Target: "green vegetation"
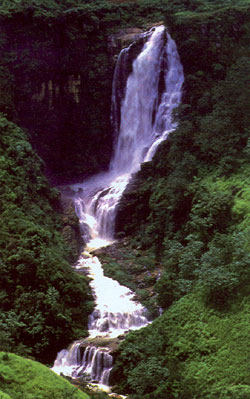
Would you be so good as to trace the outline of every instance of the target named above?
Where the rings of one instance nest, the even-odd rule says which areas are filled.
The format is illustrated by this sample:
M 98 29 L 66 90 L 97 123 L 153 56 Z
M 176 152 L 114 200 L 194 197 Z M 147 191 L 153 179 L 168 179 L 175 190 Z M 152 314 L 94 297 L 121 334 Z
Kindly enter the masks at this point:
M 159 318 L 146 328 L 130 334 L 124 343 L 120 344 L 120 353 L 112 376 L 114 383 L 120 380 L 120 389 L 127 393 L 132 392 L 132 398 L 176 398 L 185 399 L 190 398 L 215 399 L 219 398 L 228 399 L 248 398 L 250 393 L 249 364 L 249 351 L 247 343 L 250 335 L 249 324 L 250 313 L 249 308 L 249 298 L 245 298 L 242 302 L 236 301 L 230 312 L 221 312 L 206 306 L 198 290 L 195 290 L 192 294 L 188 294 L 171 307 Z
M 13 354 L 0 352 L 0 390 L 0 399 L 6 399 L 10 398 L 17 399 L 70 399 L 87 399 L 90 397 L 73 386 L 63 378 L 57 375 L 46 367 L 39 363 L 28 359 L 23 358 Z
M 0 123 L 1 228 L 0 237 L 1 262 L 0 349 L 30 355 L 46 362 L 54 358 L 56 352 L 75 338 L 83 335 L 91 305 L 86 280 L 73 274 L 68 264 L 70 255 L 59 235 L 60 223 L 55 213 L 58 203 L 57 192 L 50 189 L 42 173 L 43 168 L 52 180 L 61 182 L 79 178 L 106 167 L 110 157 L 112 142 L 109 118 L 113 53 L 108 45 L 111 34 L 129 26 L 143 27 L 149 22 L 164 20 L 176 42 L 184 68 L 185 78 L 182 104 L 176 112 L 179 127 L 160 148 L 152 163 L 144 165 L 136 177 L 136 184 L 124 195 L 117 219 L 117 232 L 130 236 L 132 244 L 118 261 L 106 256 L 105 272 L 134 289 L 138 276 L 144 280 L 137 295 L 155 307 L 155 301 L 164 311 L 163 315 L 143 330 L 130 334 L 117 350 L 112 378 L 117 390 L 130 394 L 133 399 L 248 399 L 250 394 L 248 342 L 250 338 L 249 324 L 250 232 L 249 180 L 250 176 L 249 159 L 250 152 L 249 129 L 250 102 L 249 75 L 250 2 L 246 0 L 191 0 L 117 1 L 45 0 L 11 0 L 0 2 L 1 35 L 0 92 L 0 109 L 9 119 L 27 130 L 31 143 L 45 161 L 44 167 L 32 150 L 23 131 L 1 116 Z M 0 386 L 4 395 L 14 396 L 12 392 Z M 4 383 L 5 374 L 1 372 L 0 381 Z
M 250 270 L 249 245 L 249 161 L 250 91 L 248 79 L 250 69 L 248 44 L 250 23 L 248 2 L 226 3 L 220 8 L 216 2 L 191 2 L 185 10 L 182 4 L 168 20 L 172 34 L 176 40 L 184 68 L 185 80 L 183 102 L 176 113 L 180 126 L 160 148 L 151 164 L 146 164 L 138 174 L 132 189 L 124 195 L 117 221 L 117 230 L 132 235 L 135 246 L 153 253 L 157 259 L 155 265 L 162 263 L 162 274 L 154 286 L 158 303 L 166 312 L 144 330 L 130 335 L 118 349 L 113 381 L 125 393 L 130 393 L 131 397 L 148 399 L 183 398 L 209 399 L 248 398 L 250 393 L 250 382 L 248 377 L 247 344 L 250 338 L 248 325 L 249 311 L 249 277 Z M 171 2 L 175 8 L 178 2 Z
M 246 271 L 240 270 L 239 263 L 247 263 L 248 236 L 247 221 L 249 216 L 247 202 L 248 195 L 247 182 L 249 174 L 248 159 L 249 115 L 250 107 L 247 77 L 250 71 L 249 54 L 247 43 L 249 28 L 249 18 L 244 11 L 234 13 L 234 8 L 230 13 L 226 10 L 199 17 L 196 12 L 192 17 L 182 15 L 182 29 L 175 32 L 183 62 L 186 75 L 183 103 L 178 109 L 179 127 L 162 146 L 151 165 L 146 165 L 138 175 L 138 186 L 136 191 L 128 192 L 123 201 L 118 219 L 118 228 L 120 227 L 119 220 L 127 220 L 124 229 L 127 234 L 137 231 L 137 245 L 154 250 L 155 256 L 163 262 L 164 272 L 156 286 L 161 306 L 166 307 L 191 289 L 198 282 L 207 286 L 208 297 L 219 305 L 225 304 L 239 287 L 247 283 Z M 180 17 L 178 13 L 175 21 L 177 29 L 180 25 Z M 202 30 L 210 34 L 202 37 Z M 190 44 L 194 63 L 190 58 Z M 185 31 L 189 29 L 190 33 L 188 38 Z M 223 27 L 219 22 L 223 19 Z M 234 22 L 233 34 L 231 27 Z M 141 211 L 145 218 L 140 217 Z
M 66 346 L 76 337 L 86 335 L 87 319 L 92 308 L 90 295 L 86 280 L 74 273 L 67 260 L 71 258 L 70 252 L 66 247 L 60 235 L 60 220 L 55 211 L 58 206 L 58 194 L 55 189 L 51 189 L 41 171 L 42 165 L 41 161 L 33 151 L 23 131 L 1 115 L 0 120 L 0 181 L 1 215 L 0 244 L 1 258 L 0 262 L 1 280 L 0 327 L 0 350 L 13 351 L 19 353 L 28 353 L 37 358 L 46 361 L 53 360 L 58 350 Z

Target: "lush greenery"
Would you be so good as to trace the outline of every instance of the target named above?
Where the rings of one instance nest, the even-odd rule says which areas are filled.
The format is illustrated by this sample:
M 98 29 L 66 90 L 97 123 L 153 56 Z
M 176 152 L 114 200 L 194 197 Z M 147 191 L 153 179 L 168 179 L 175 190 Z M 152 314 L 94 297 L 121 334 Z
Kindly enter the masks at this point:
M 218 278 L 221 272 L 230 287 L 230 293 L 247 279 L 240 271 L 238 262 L 242 262 L 247 253 L 248 231 L 247 183 L 249 174 L 248 159 L 249 114 L 250 110 L 248 76 L 250 70 L 249 53 L 247 43 L 249 32 L 249 18 L 245 10 L 227 10 L 200 16 L 196 14 L 176 15 L 176 29 L 182 24 L 182 29 L 175 31 L 183 61 L 186 76 L 183 103 L 178 111 L 179 127 L 162 146 L 151 165 L 146 165 L 138 175 L 138 185 L 136 190 L 129 191 L 122 205 L 118 220 L 126 219 L 125 232 L 137 231 L 138 246 L 153 248 L 155 255 L 165 264 L 165 272 L 157 284 L 161 305 L 166 301 L 166 307 L 177 297 L 189 291 L 195 281 L 208 281 L 208 271 L 212 269 L 215 274 L 214 279 L 220 284 Z M 191 44 L 195 63 L 188 58 Z M 163 298 L 165 292 L 173 292 L 173 298 Z M 204 30 L 211 35 L 202 36 Z M 223 17 L 223 27 L 218 23 Z M 172 284 L 172 289 L 167 289 L 167 284 Z M 142 213 L 146 217 L 137 218 Z M 233 21 L 235 28 L 231 30 Z M 189 29 L 189 37 L 185 32 Z
M 89 174 L 106 166 L 110 157 L 112 141 L 109 113 L 113 65 L 108 47 L 109 35 L 126 26 L 142 26 L 150 20 L 164 20 L 176 41 L 184 68 L 185 80 L 182 104 L 176 112 L 179 127 L 160 148 L 152 163 L 144 165 L 121 203 L 117 220 L 117 232 L 131 236 L 131 241 L 135 248 L 122 259 L 123 267 L 106 256 L 106 271 L 132 287 L 137 277 L 143 270 L 144 288 L 154 290 L 157 304 L 166 312 L 147 328 L 129 335 L 118 350 L 112 378 L 118 389 L 137 399 L 205 399 L 247 399 L 250 395 L 248 342 L 250 338 L 249 324 L 250 230 L 249 184 L 250 172 L 249 163 L 250 149 L 249 132 L 250 99 L 249 84 L 250 66 L 249 55 L 250 17 L 249 0 L 165 0 L 120 2 L 68 0 L 61 1 L 43 0 L 10 0 L 1 2 L 0 11 L 1 33 L 0 108 L 8 118 L 28 130 L 30 141 L 45 161 L 45 171 L 55 181 L 63 181 Z M 14 124 L 0 117 L 1 206 L 1 288 L 0 341 L 2 349 L 29 354 L 46 361 L 71 340 L 83 334 L 91 304 L 85 278 L 73 275 L 67 261 L 70 255 L 59 235 L 60 223 L 54 212 L 58 200 L 56 192 L 50 189 L 41 172 L 42 164 L 31 148 L 24 133 Z M 14 393 L 2 388 L 4 397 Z M 161 273 L 160 278 L 154 273 L 156 265 Z M 127 277 L 133 266 L 134 279 Z
M 1 116 L 0 121 L 0 175 L 1 217 L 0 240 L 1 262 L 0 260 L 1 280 L 0 325 L 0 349 L 5 350 L 11 350 L 18 353 L 29 353 L 39 359 L 50 361 L 55 357 L 57 351 L 63 348 L 76 337 L 86 334 L 87 317 L 91 309 L 89 290 L 85 278 L 74 273 L 68 261 L 72 256 L 60 236 L 60 220 L 54 211 L 58 205 L 58 194 L 56 190 L 50 188 L 41 171 L 42 165 L 41 161 L 33 151 L 21 129 Z
M 250 90 L 248 80 L 250 69 L 248 40 L 250 27 L 248 2 L 226 3 L 220 8 L 216 2 L 203 2 L 203 13 L 200 1 L 185 2 L 187 7 L 177 9 L 169 21 L 173 35 L 176 40 L 184 67 L 185 79 L 183 102 L 176 115 L 179 121 L 179 127 L 162 146 L 150 165 L 145 165 L 137 177 L 137 187 L 128 191 L 122 202 L 116 228 L 121 231 L 121 219 L 126 221 L 124 228 L 126 234 L 132 234 L 137 247 L 151 251 L 162 264 L 163 271 L 155 286 L 159 305 L 166 310 L 163 316 L 146 329 L 128 337 L 118 351 L 113 378 L 125 392 L 130 392 L 134 398 L 238 398 L 249 398 L 250 391 L 245 348 L 250 337 L 248 325 L 250 261 L 249 254 L 249 132 Z M 173 2 L 174 8 L 179 2 Z
M 10 398 L 17 399 L 70 399 L 87 399 L 90 397 L 73 386 L 63 378 L 57 375 L 46 367 L 39 363 L 16 355 L 4 352 L 0 352 L 0 399 L 6 399 Z
M 250 335 L 249 324 L 249 298 L 235 303 L 230 312 L 222 312 L 206 306 L 198 290 L 197 290 L 181 299 L 152 324 L 145 329 L 130 334 L 120 348 L 120 353 L 113 376 L 114 384 L 118 380 L 124 382 L 118 387 L 126 392 L 133 392 L 133 398 L 176 398 L 229 399 L 249 398 L 250 390 L 249 369 L 249 352 L 247 343 Z

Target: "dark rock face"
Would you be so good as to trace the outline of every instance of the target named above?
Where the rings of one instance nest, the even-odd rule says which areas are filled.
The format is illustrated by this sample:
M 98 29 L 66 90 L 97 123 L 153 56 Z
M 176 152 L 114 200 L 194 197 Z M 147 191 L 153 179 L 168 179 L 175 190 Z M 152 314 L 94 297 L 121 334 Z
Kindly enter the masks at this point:
M 67 244 L 71 250 L 72 257 L 71 261 L 73 262 L 76 261 L 84 244 L 80 231 L 79 225 L 79 221 L 75 213 L 74 203 L 71 198 L 61 198 L 61 218 L 63 225 L 61 232 L 64 239 Z
M 110 120 L 112 81 L 116 58 L 122 48 L 137 40 L 132 59 L 139 52 L 143 41 L 140 36 L 144 29 L 130 28 L 111 36 L 109 23 L 101 23 L 92 11 L 70 10 L 66 12 L 48 16 L 37 15 L 32 8 L 25 13 L 15 12 L 8 17 L 0 16 L 0 83 L 1 92 L 0 111 L 7 113 L 8 118 L 27 130 L 33 146 L 45 163 L 45 172 L 52 184 L 59 185 L 79 181 L 108 167 L 112 151 L 113 139 L 112 128 Z M 125 81 L 131 69 L 132 61 L 130 58 L 124 79 Z M 119 21 L 116 25 L 119 30 Z
M 119 53 L 121 50 L 140 38 L 143 32 L 143 29 L 137 28 L 128 28 L 126 29 L 120 30 L 116 33 L 112 35 L 109 36 L 108 41 L 108 46 L 110 54 L 115 58 Z
M 137 34 L 129 34 L 130 41 L 132 40 L 129 47 L 129 51 L 125 48 L 120 52 L 119 57 L 116 62 L 116 66 L 113 81 L 113 88 L 112 97 L 113 95 L 112 111 L 111 115 L 112 119 L 112 124 L 114 135 L 114 141 L 117 139 L 119 132 L 121 116 L 121 107 L 122 101 L 125 95 L 126 85 L 127 80 L 129 75 L 132 71 L 132 66 L 133 62 L 137 56 L 140 52 L 145 42 L 145 37 L 141 34 L 135 33 Z M 123 41 L 122 37 L 127 37 L 128 35 L 124 34 L 125 35 L 117 38 L 114 34 L 113 42 L 116 42 L 120 45 L 113 48 L 117 51 L 122 45 Z
M 81 180 L 85 177 L 106 168 L 109 162 L 112 146 L 112 131 L 110 123 L 110 115 L 113 66 L 107 48 L 107 34 L 96 27 L 92 26 L 83 27 L 83 22 L 87 23 L 85 15 L 72 15 L 54 17 L 47 22 L 46 18 L 30 17 L 15 14 L 10 18 L 0 17 L 0 35 L 6 39 L 0 42 L 1 63 L 0 76 L 4 70 L 5 81 L 8 77 L 8 86 L 6 96 L 10 101 L 7 111 L 9 118 L 28 130 L 32 145 L 45 162 L 45 171 L 51 182 L 58 185 Z M 0 101 L 0 111 L 6 112 L 6 107 L 2 110 Z

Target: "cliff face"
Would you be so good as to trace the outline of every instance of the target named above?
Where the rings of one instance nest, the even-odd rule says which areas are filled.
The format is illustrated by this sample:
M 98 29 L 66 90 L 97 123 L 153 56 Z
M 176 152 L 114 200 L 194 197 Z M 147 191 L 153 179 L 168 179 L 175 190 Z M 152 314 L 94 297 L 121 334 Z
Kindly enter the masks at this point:
M 71 198 L 62 197 L 60 203 L 61 207 L 60 211 L 62 224 L 61 233 L 63 237 L 66 244 L 71 252 L 71 262 L 75 262 L 77 259 L 84 244 L 81 234 L 79 225 L 79 221 L 76 215 L 75 210 L 74 204 Z
M 5 95 L 9 99 L 4 101 L 1 110 L 5 112 L 20 125 L 29 130 L 31 143 L 45 162 L 47 175 L 51 177 L 53 183 L 63 183 L 67 181 L 72 181 L 73 177 L 77 179 L 105 168 L 109 160 L 111 149 L 110 104 L 113 67 L 108 51 L 106 34 L 92 26 L 84 27 L 85 17 L 78 14 L 74 20 L 72 16 L 56 17 L 49 20 L 28 15 L 13 14 L 9 19 L 1 17 L 1 35 L 4 39 L 0 42 L 1 58 L 0 76 L 10 80 L 8 86 L 4 88 Z
M 122 48 L 127 46 L 140 37 L 141 33 L 149 27 L 131 28 L 122 28 L 119 19 L 107 24 L 105 10 L 97 11 L 93 10 L 71 10 L 50 16 L 38 15 L 31 9 L 11 13 L 8 17 L 0 14 L 0 56 L 0 88 L 1 92 L 0 111 L 6 113 L 8 117 L 22 127 L 28 130 L 31 143 L 45 163 L 45 172 L 53 184 L 60 184 L 82 180 L 88 176 L 106 168 L 109 162 L 112 150 L 112 129 L 110 121 L 112 79 L 116 58 Z M 139 39 L 139 45 L 135 45 L 135 56 L 143 43 L 143 39 Z M 118 18 L 116 10 L 114 15 Z

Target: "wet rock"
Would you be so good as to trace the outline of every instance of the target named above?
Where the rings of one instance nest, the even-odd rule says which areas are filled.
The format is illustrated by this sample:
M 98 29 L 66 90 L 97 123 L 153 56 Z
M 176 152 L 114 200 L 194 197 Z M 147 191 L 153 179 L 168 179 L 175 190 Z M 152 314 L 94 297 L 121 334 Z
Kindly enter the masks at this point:
M 121 30 L 114 34 L 109 36 L 109 50 L 113 56 L 114 56 L 118 55 L 121 50 L 134 42 L 138 42 L 139 40 L 143 39 L 143 34 L 147 31 L 154 27 L 161 26 L 159 25 L 164 25 L 164 21 L 156 21 L 158 22 L 146 24 L 140 27 L 132 27 Z
M 109 51 L 114 58 L 118 55 L 122 48 L 127 47 L 127 46 L 135 41 L 140 38 L 143 33 L 143 29 L 137 28 L 129 28 L 121 30 L 114 34 L 109 36 L 109 41 L 108 45 Z
M 104 253 L 105 253 L 105 247 L 102 248 L 100 248 L 89 252 L 95 256 L 98 256 Z
M 70 249 L 70 260 L 72 263 L 76 261 L 79 255 L 84 244 L 81 234 L 79 226 L 79 221 L 75 213 L 74 201 L 70 198 L 62 197 L 60 203 L 61 206 L 60 211 L 61 216 L 62 226 L 61 232 L 64 240 Z
M 95 309 L 92 314 L 93 318 L 96 320 L 96 319 L 100 318 L 101 314 L 99 310 Z
M 158 21 L 154 23 L 151 23 L 145 24 L 145 29 L 151 29 L 151 28 L 159 26 L 164 25 L 164 21 Z
M 106 321 L 101 325 L 100 330 L 100 332 L 105 332 L 109 330 L 109 325 L 108 321 Z

